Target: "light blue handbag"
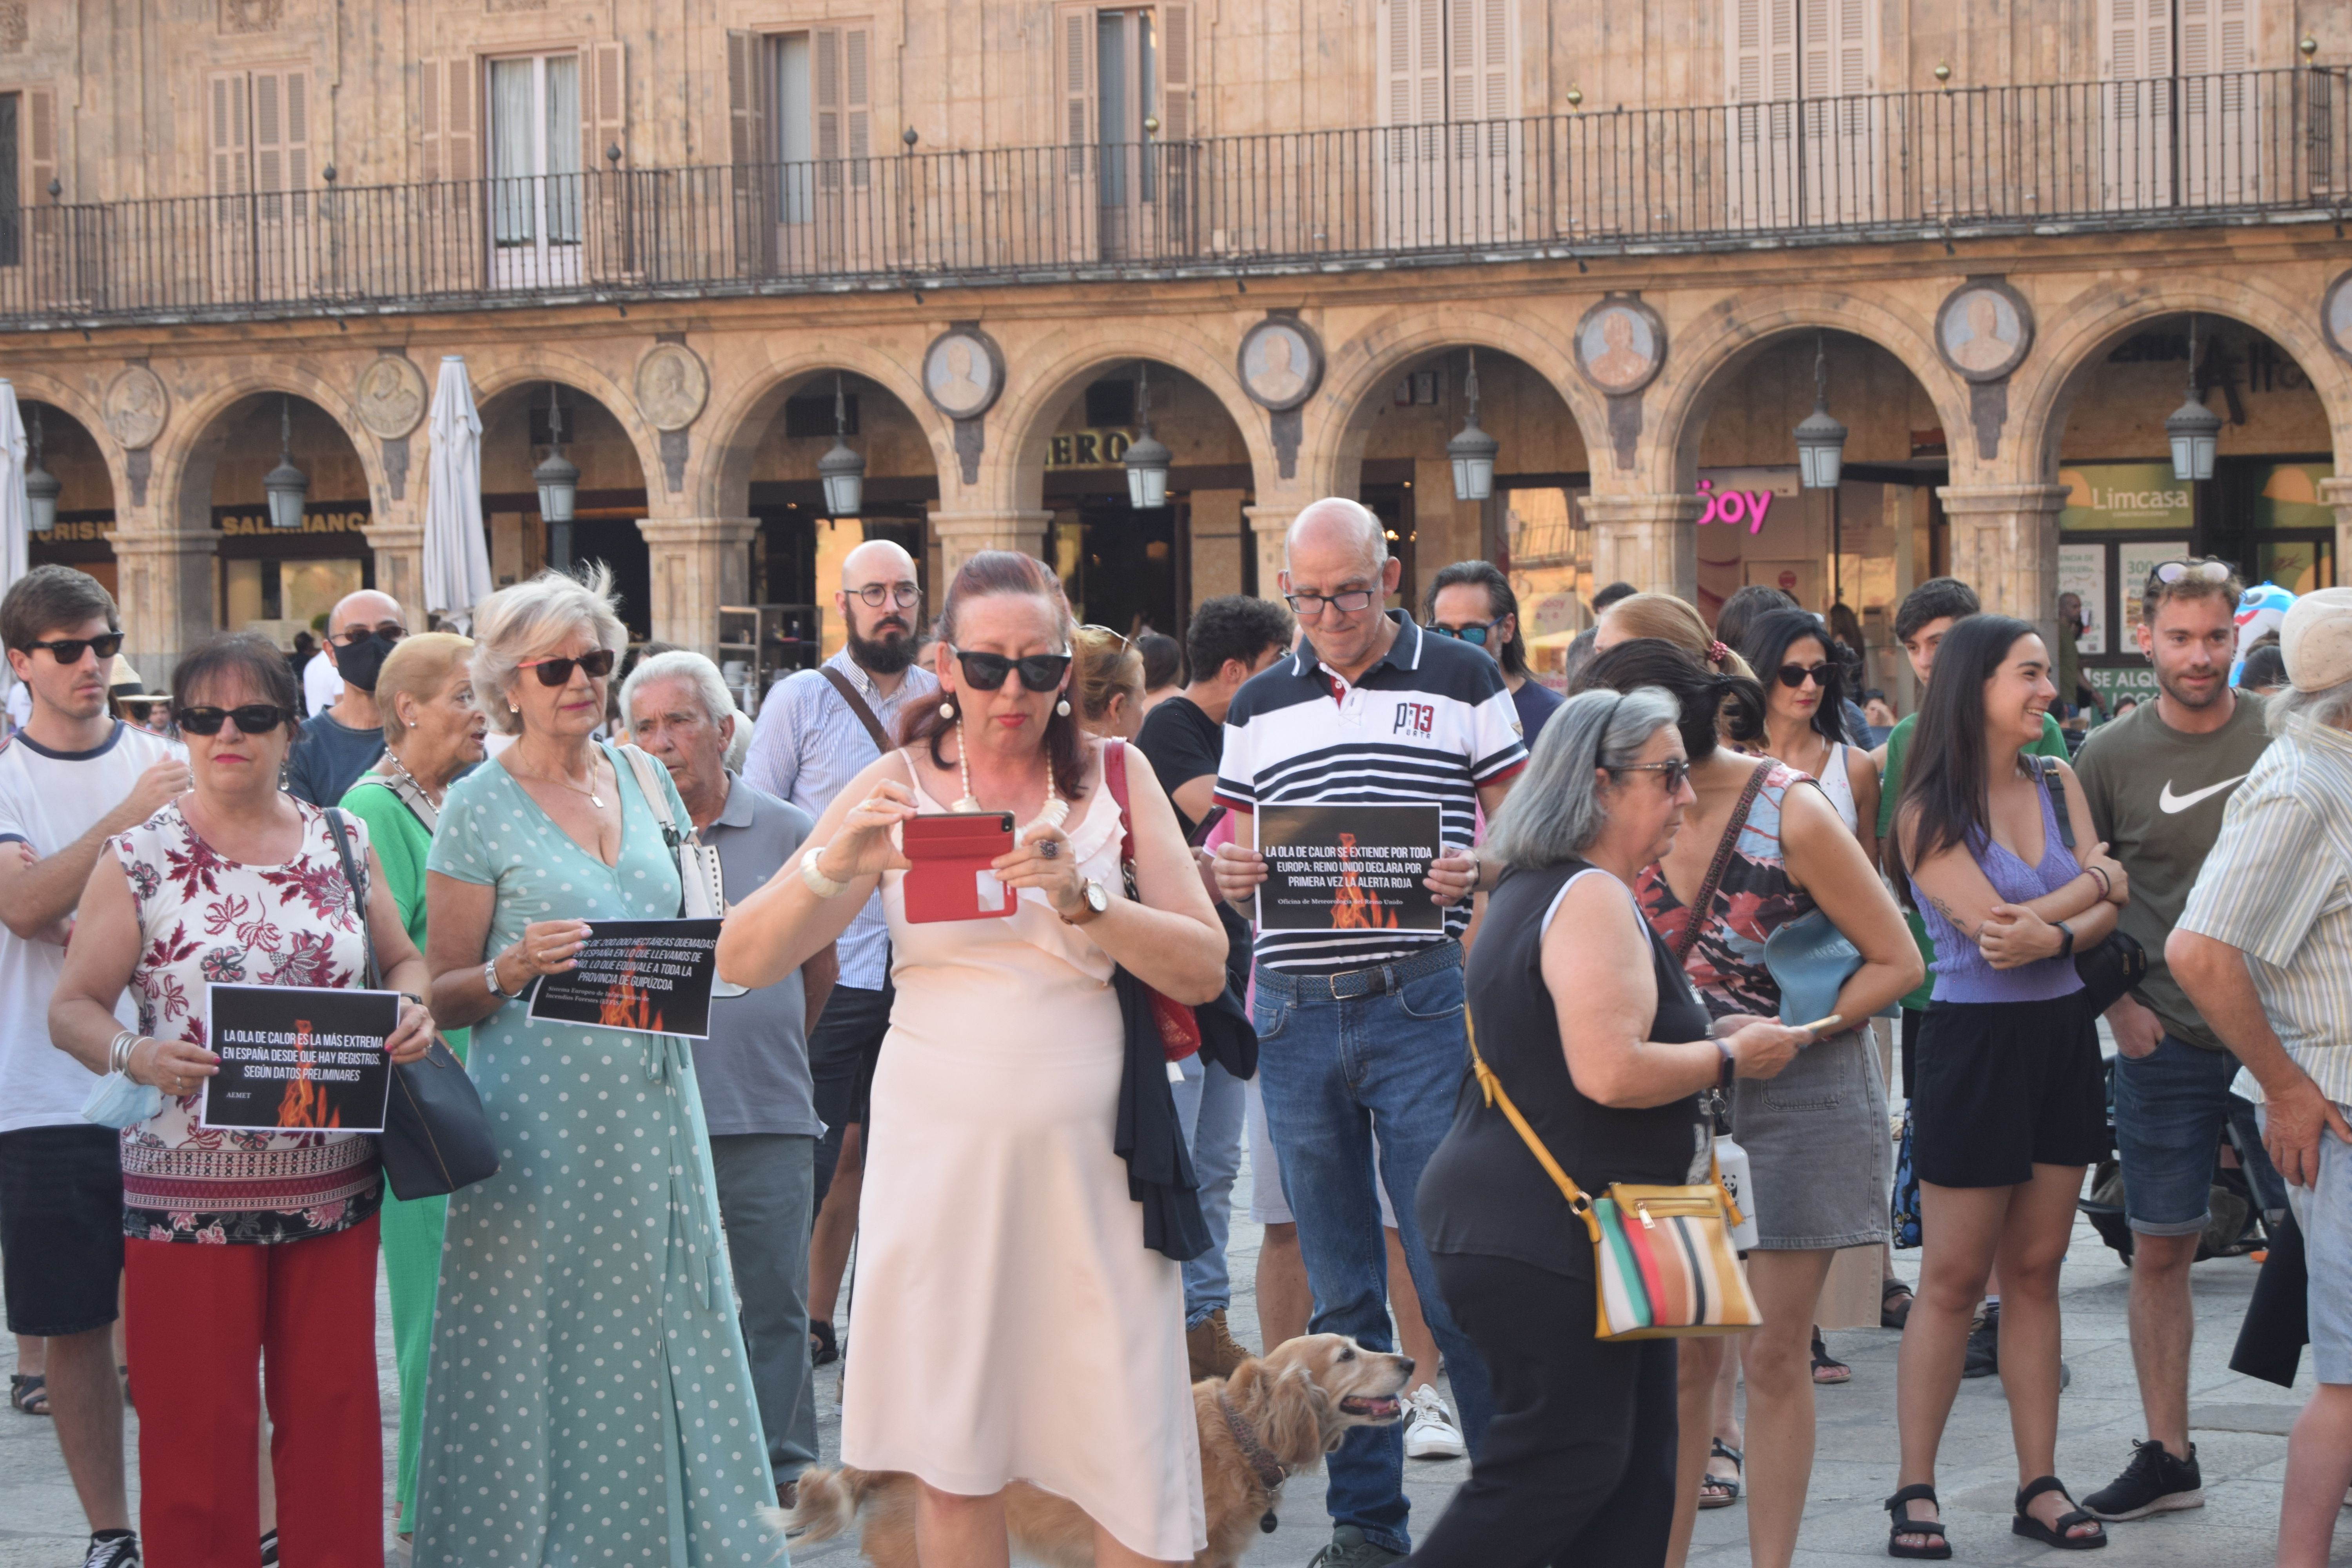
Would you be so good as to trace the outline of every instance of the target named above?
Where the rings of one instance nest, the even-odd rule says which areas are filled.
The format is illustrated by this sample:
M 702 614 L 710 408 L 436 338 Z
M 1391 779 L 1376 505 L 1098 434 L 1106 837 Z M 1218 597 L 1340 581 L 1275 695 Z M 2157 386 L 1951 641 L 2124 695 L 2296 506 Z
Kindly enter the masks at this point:
M 1843 984 L 1864 964 L 1859 950 L 1839 931 L 1823 910 L 1817 909 L 1776 929 L 1765 942 L 1764 963 L 1780 993 L 1780 1022 L 1790 1026 L 1812 1023 L 1833 1014 Z

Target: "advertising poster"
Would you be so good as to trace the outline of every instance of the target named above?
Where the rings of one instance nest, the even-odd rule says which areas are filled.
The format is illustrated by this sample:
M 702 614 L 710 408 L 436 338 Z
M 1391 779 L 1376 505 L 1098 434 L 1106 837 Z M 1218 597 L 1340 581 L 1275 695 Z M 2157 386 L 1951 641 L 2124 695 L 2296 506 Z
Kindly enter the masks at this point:
M 2152 542 L 2129 542 L 2117 545 L 2117 581 L 2121 615 L 2121 632 L 2116 652 L 2137 653 L 2136 633 L 2141 618 L 2142 597 L 2147 577 L 2157 565 L 2168 561 L 2186 558 L 2190 552 L 2185 538 Z
M 1260 805 L 1255 814 L 1258 850 L 1267 862 L 1268 877 L 1258 889 L 1256 917 L 1263 930 L 1440 930 L 1444 914 L 1422 882 L 1430 862 L 1441 852 L 1442 809 L 1435 805 Z
M 715 950 L 722 921 L 714 919 L 593 922 L 573 970 L 538 980 L 528 1013 L 530 1020 L 707 1038 L 716 969 Z
M 392 1070 L 384 1047 L 397 1025 L 401 999 L 397 993 L 345 989 L 212 984 L 207 986 L 206 1037 L 220 1059 L 218 1073 L 205 1081 L 197 1110 L 199 1126 L 220 1129 L 381 1132 Z
M 2078 595 L 2083 608 L 2089 617 L 2089 626 L 2077 637 L 2077 650 L 2085 656 L 2109 653 L 2105 544 L 2063 544 L 2059 547 L 2058 593 Z
M 2058 519 L 2062 531 L 2094 530 L 2177 530 L 2185 531 L 2194 526 L 2190 486 L 2175 479 L 2169 461 L 2142 463 L 2089 464 L 2062 467 L 2058 480 L 2070 493 Z

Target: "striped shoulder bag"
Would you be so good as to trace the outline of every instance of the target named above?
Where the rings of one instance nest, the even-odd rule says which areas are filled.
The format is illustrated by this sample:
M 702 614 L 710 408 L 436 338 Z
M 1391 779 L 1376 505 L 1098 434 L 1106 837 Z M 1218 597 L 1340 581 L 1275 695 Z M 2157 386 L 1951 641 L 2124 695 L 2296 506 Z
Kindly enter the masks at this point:
M 1476 1049 L 1474 1028 L 1469 1040 L 1472 1068 L 1487 1106 L 1499 1108 L 1587 1229 L 1594 1250 L 1597 1291 L 1596 1338 L 1606 1341 L 1735 1333 L 1759 1327 L 1761 1315 L 1738 1261 L 1729 1231 L 1741 1216 L 1710 1154 L 1709 1180 L 1706 1184 L 1668 1186 L 1612 1184 L 1599 1199 L 1590 1197 L 1562 1168 L 1511 1100 Z

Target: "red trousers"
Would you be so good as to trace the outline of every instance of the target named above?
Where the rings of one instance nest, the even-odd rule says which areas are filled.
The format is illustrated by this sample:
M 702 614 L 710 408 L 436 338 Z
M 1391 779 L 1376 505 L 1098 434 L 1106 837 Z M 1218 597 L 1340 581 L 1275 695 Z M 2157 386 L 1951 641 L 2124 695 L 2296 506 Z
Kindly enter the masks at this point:
M 332 1236 L 288 1244 L 228 1246 L 129 1240 L 126 1244 L 127 1336 L 138 1408 L 141 1548 L 148 1568 L 250 1568 L 257 1561 L 259 1395 L 264 1358 L 282 1561 L 306 1568 L 382 1568 L 385 1557 L 382 1438 L 373 1325 L 379 1223 L 373 1217 Z

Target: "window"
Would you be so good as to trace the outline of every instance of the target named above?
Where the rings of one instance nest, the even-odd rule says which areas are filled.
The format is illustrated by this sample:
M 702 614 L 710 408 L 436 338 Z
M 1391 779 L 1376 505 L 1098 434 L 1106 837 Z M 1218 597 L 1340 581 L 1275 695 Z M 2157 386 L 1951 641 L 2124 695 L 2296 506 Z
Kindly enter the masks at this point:
M 1799 223 L 1860 222 L 1882 216 L 1883 107 L 1874 98 L 1878 40 L 1877 7 L 1867 0 L 1726 0 L 1725 52 L 1731 216 L 1739 226 L 1770 228 Z
M 492 60 L 488 66 L 489 142 L 493 236 L 499 246 L 577 245 L 580 239 L 580 178 L 583 151 L 579 56 L 566 54 Z
M 1075 258 L 1149 256 L 1182 238 L 1186 177 L 1195 129 L 1191 115 L 1189 4 L 1129 8 L 1066 3 L 1055 9 L 1055 61 L 1060 105 L 1055 134 L 1065 147 L 1064 170 L 1069 184 L 1066 222 Z
M 257 196 L 253 215 L 265 224 L 307 218 L 311 182 L 310 160 L 310 98 L 309 71 L 297 68 L 215 73 L 209 79 L 207 106 L 208 186 L 214 196 Z
M 1512 70 L 1514 51 L 1508 0 L 1380 0 L 1378 46 L 1383 70 L 1379 118 L 1383 125 L 1398 126 L 1509 119 L 1517 111 Z
M 2188 205 L 2258 199 L 2263 151 L 2247 93 L 2254 89 L 2252 47 L 2259 22 L 2259 0 L 2102 0 L 2099 8 L 2104 191 L 2107 205 L 2124 207 L 2175 205 L 2175 190 Z
M 0 267 L 19 267 L 23 260 L 23 216 L 20 195 L 21 164 L 19 137 L 20 93 L 0 93 Z

